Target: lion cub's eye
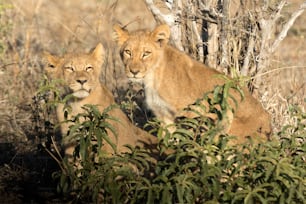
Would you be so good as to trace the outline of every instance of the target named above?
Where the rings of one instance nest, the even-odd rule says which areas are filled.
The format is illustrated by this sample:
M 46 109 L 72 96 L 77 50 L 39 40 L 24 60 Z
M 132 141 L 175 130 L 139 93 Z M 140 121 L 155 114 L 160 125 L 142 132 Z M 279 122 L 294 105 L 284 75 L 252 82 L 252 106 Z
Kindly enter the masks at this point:
M 152 53 L 150 51 L 146 51 L 142 54 L 142 58 L 144 58 L 150 55 Z
M 48 67 L 54 69 L 55 67 L 55 65 L 54 64 L 50 64 L 49 62 Z
M 74 72 L 74 68 L 70 66 L 66 66 L 65 68 L 64 66 L 65 71 L 72 72 Z
M 125 51 L 124 49 L 124 53 L 129 56 L 131 57 L 132 54 L 130 50 L 126 49 Z
M 85 68 L 86 72 L 89 72 L 93 71 L 93 66 L 89 65 Z

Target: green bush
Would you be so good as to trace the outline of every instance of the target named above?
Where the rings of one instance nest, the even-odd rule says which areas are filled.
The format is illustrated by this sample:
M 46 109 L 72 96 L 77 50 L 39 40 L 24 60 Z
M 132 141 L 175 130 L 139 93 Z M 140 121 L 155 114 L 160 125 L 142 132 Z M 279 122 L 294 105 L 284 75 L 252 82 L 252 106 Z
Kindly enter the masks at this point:
M 54 177 L 59 181 L 58 190 L 66 196 L 68 200 L 75 202 L 116 203 L 291 203 L 306 203 L 306 160 L 305 155 L 306 145 L 306 130 L 305 123 L 306 115 L 297 107 L 292 106 L 291 111 L 296 120 L 295 124 L 286 126 L 276 134 L 277 138 L 272 141 L 258 144 L 249 139 L 249 143 L 232 146 L 227 143 L 235 137 L 221 134 L 217 123 L 209 118 L 201 116 L 192 119 L 182 118 L 177 120 L 175 133 L 170 134 L 167 129 L 162 128 L 157 121 L 151 121 L 147 125 L 152 127 L 152 132 L 160 139 L 159 152 L 172 152 L 164 158 L 154 163 L 146 150 L 138 147 L 129 147 L 130 151 L 124 154 L 116 154 L 107 157 L 101 150 L 101 146 L 106 142 L 117 148 L 107 136 L 106 129 L 113 129 L 106 121 L 109 117 L 108 112 L 113 106 L 101 113 L 93 105 L 84 106 L 85 113 L 75 116 L 75 124 L 70 127 L 70 137 L 78 142 L 75 151 L 74 158 L 78 165 L 65 158 L 60 161 L 62 172 L 55 172 Z M 217 86 L 213 92 L 203 95 L 203 100 L 208 101 L 210 107 L 206 110 L 199 101 L 193 105 L 215 114 L 221 119 L 226 111 L 234 108 L 229 106 L 228 99 L 233 100 L 228 91 L 232 88 L 240 90 L 232 80 L 222 86 Z M 77 122 L 79 117 L 88 118 L 83 122 Z M 197 109 L 189 109 L 197 113 Z

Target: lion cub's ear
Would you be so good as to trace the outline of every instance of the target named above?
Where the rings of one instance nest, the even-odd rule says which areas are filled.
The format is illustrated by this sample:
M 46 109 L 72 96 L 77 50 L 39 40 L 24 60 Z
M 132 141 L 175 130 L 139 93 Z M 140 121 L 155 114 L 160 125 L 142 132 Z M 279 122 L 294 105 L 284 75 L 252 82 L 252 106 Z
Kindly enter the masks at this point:
M 60 57 L 53 55 L 48 52 L 45 51 L 43 54 L 43 59 L 44 57 L 45 62 L 47 62 L 47 67 L 50 68 L 55 68 L 58 64 L 60 61 Z
M 48 52 L 44 52 L 43 55 L 44 63 L 46 64 L 45 69 L 48 74 L 52 77 L 54 77 L 54 76 L 57 71 L 57 67 L 60 62 L 61 62 L 61 58 L 57 56 L 53 55 Z
M 94 50 L 91 53 L 91 55 L 93 58 L 101 63 L 105 62 L 104 61 L 105 55 L 105 50 L 104 46 L 100 43 L 98 43 Z
M 113 40 L 117 42 L 119 46 L 123 45 L 124 43 L 125 42 L 126 42 L 129 37 L 129 35 L 128 31 L 122 28 L 117 24 L 113 26 L 113 31 L 114 29 L 113 36 Z
M 167 44 L 169 40 L 170 36 L 170 29 L 168 25 L 164 24 L 162 25 L 161 25 L 157 27 L 151 32 L 151 36 L 155 42 L 159 43 L 161 47 Z

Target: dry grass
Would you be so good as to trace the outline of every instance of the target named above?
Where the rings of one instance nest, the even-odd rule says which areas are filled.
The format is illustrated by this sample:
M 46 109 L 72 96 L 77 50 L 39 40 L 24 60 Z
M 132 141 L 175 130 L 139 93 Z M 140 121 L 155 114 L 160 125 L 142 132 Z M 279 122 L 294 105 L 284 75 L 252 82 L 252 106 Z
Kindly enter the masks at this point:
M 6 6 L 0 10 L 0 23 L 2 27 L 0 31 L 0 53 L 2 48 L 6 51 L 0 54 L 0 143 L 12 143 L 18 147 L 18 151 L 24 152 L 28 149 L 34 148 L 39 142 L 40 136 L 36 131 L 33 121 L 33 98 L 43 75 L 41 56 L 43 50 L 59 54 L 66 52 L 88 51 L 101 41 L 109 48 L 109 57 L 107 66 L 101 78 L 118 98 L 119 89 L 127 87 L 127 81 L 123 73 L 123 68 L 118 56 L 118 51 L 111 40 L 112 32 L 111 26 L 115 23 L 120 22 L 125 25 L 131 22 L 128 29 L 151 28 L 155 25 L 153 17 L 146 8 L 142 0 L 119 0 L 116 4 L 116 0 L 64 0 L 1 0 L 0 4 Z M 291 30 L 288 36 L 282 43 L 270 68 L 279 70 L 266 75 L 260 88 L 261 100 L 267 110 L 272 114 L 274 129 L 278 130 L 285 124 L 295 122 L 288 116 L 288 107 L 292 104 L 298 104 L 305 109 L 306 83 L 306 38 L 306 14 L 304 13 L 298 20 Z M 304 0 L 294 0 L 287 8 L 288 14 L 295 9 Z
M 283 125 L 294 123 L 294 119 L 289 117 L 288 108 L 292 105 L 299 105 L 305 112 L 306 108 L 306 39 L 306 27 L 305 23 L 306 17 L 306 12 L 303 15 L 299 17 L 280 46 L 275 54 L 275 57 L 270 68 L 271 72 L 265 76 L 264 80 L 262 101 L 267 110 L 272 114 L 273 122 L 275 131 L 279 130 Z M 284 12 L 284 18 L 288 17 L 292 11 L 295 11 L 303 1 L 299 0 L 291 0 L 289 3 Z

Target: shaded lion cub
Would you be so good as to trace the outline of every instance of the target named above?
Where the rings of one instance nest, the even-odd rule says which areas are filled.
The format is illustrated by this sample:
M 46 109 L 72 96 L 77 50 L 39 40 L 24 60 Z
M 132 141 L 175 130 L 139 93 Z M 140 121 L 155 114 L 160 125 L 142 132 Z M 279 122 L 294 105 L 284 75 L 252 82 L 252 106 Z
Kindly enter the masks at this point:
M 101 112 L 106 108 L 115 103 L 114 97 L 111 93 L 99 80 L 100 73 L 104 62 L 105 50 L 102 44 L 98 44 L 94 50 L 90 53 L 72 54 L 66 54 L 62 57 L 53 55 L 49 53 L 45 53 L 45 57 L 48 62 L 46 69 L 49 76 L 54 79 L 61 79 L 65 82 L 64 86 L 66 91 L 65 94 L 72 94 L 73 97 L 68 102 L 72 109 L 71 113 L 68 115 L 68 119 L 84 111 L 81 107 L 86 104 L 98 105 L 96 106 Z M 144 146 L 149 146 L 157 144 L 157 138 L 143 131 L 132 124 L 124 113 L 118 108 L 114 108 L 108 113 L 114 118 L 120 120 L 118 121 L 109 120 L 108 122 L 113 126 L 117 135 L 117 140 L 112 131 L 108 131 L 108 134 L 111 139 L 117 146 L 117 152 L 123 152 L 127 151 L 125 144 Z M 57 108 L 57 116 L 59 121 L 64 121 L 63 104 L 59 104 Z M 67 148 L 65 150 L 67 155 L 72 155 L 74 148 L 73 144 L 66 144 Z M 113 153 L 113 150 L 109 144 L 105 144 L 102 149 L 109 154 Z M 61 126 L 61 131 L 64 136 L 67 132 L 69 124 L 63 123 Z

